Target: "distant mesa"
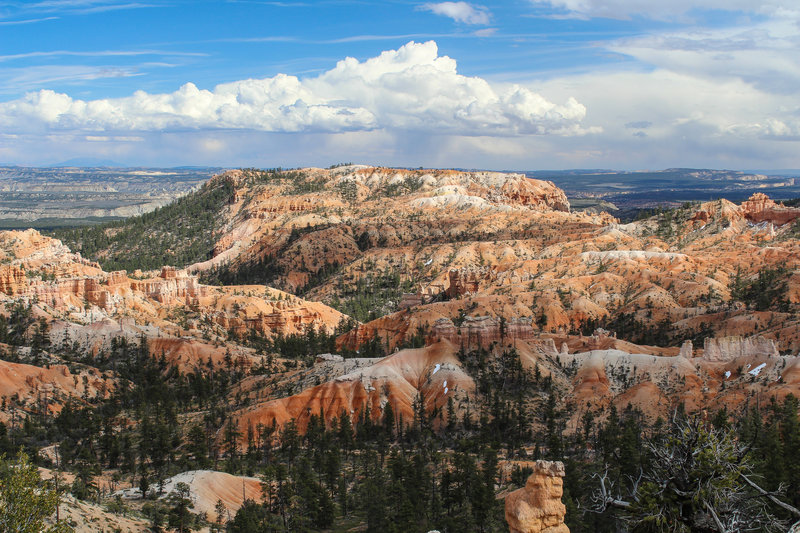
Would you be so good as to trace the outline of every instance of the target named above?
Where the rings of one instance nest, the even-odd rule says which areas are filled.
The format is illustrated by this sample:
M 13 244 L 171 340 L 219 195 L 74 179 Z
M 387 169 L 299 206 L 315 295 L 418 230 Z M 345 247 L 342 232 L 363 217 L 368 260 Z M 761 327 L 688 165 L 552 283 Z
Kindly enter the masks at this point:
M 52 167 L 87 167 L 91 168 L 106 167 L 118 167 L 122 168 L 127 166 L 112 160 L 92 158 L 74 158 L 47 166 Z

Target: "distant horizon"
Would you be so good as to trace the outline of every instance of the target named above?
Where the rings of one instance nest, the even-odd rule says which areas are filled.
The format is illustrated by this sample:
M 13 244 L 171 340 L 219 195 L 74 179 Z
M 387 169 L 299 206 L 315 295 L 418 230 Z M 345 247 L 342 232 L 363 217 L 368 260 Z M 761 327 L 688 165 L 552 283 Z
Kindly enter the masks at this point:
M 507 173 L 524 172 L 618 172 L 636 173 L 659 172 L 674 169 L 707 170 L 739 172 L 750 174 L 766 174 L 775 176 L 800 177 L 800 169 L 740 169 L 734 168 L 710 167 L 671 166 L 660 168 L 639 169 L 623 168 L 519 168 L 511 169 L 447 166 L 387 165 L 353 162 L 348 164 L 390 168 L 444 170 L 482 171 Z M 91 164 L 84 160 L 67 161 L 48 164 L 16 164 L 5 162 L 0 162 L 0 167 L 9 168 L 108 168 L 131 169 L 137 168 L 158 169 L 185 169 L 189 168 L 206 169 L 231 169 L 248 168 L 248 165 L 222 165 L 218 164 L 204 165 L 195 165 L 177 164 L 167 165 L 125 164 L 112 161 L 108 161 L 103 164 Z M 333 163 L 325 166 L 305 165 L 262 165 L 255 168 L 283 168 L 287 169 L 298 168 L 331 168 L 342 163 Z

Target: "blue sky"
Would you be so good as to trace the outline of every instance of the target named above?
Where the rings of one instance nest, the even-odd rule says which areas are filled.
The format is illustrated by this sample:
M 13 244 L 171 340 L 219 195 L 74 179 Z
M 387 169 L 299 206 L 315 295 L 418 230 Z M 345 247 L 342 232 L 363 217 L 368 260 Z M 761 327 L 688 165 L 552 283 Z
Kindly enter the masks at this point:
M 386 165 L 520 169 L 563 168 L 660 168 L 679 166 L 726 168 L 800 168 L 800 9 L 794 0 L 674 0 L 668 3 L 645 0 L 514 0 L 498 2 L 327 1 L 35 0 L 24 2 L 0 2 L 0 163 L 48 164 L 73 158 L 107 159 L 130 165 L 306 166 L 351 161 Z

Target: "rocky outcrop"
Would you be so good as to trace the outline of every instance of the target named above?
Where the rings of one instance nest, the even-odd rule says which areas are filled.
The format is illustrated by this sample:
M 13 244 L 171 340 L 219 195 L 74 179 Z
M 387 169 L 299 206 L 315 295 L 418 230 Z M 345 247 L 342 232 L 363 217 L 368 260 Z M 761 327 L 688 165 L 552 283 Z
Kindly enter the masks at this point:
M 703 358 L 709 361 L 720 362 L 727 362 L 742 357 L 748 358 L 765 357 L 777 357 L 779 354 L 775 341 L 761 336 L 756 336 L 744 338 L 737 336 L 720 338 L 706 338 L 704 344 L 704 349 Z
M 456 354 L 459 348 L 447 342 L 440 342 L 423 348 L 402 350 L 379 360 L 365 360 L 366 366 L 358 365 L 349 372 L 289 396 L 256 403 L 232 413 L 232 418 L 244 437 L 250 428 L 275 424 L 279 427 L 294 419 L 300 431 L 304 432 L 311 415 L 323 413 L 328 424 L 346 412 L 352 420 L 368 416 L 375 421 L 380 420 L 388 403 L 390 403 L 398 423 L 414 419 L 414 402 L 421 397 L 427 412 L 443 409 L 451 397 L 459 407 L 461 401 L 474 394 L 475 386 L 473 379 L 462 368 Z M 324 357 L 319 364 L 335 362 L 335 358 Z
M 409 308 L 427 304 L 433 301 L 440 295 L 441 291 L 436 289 L 433 287 L 426 287 L 425 290 L 421 289 L 414 293 L 404 293 L 401 295 L 401 299 L 398 305 L 398 309 L 407 309 Z
M 59 241 L 42 235 L 34 230 L 21 232 L 0 232 L 0 311 L 4 302 L 20 301 L 25 305 L 33 305 L 36 317 L 64 320 L 64 325 L 54 329 L 76 332 L 85 325 L 93 326 L 78 339 L 87 350 L 108 349 L 107 343 L 113 337 L 126 335 L 122 322 L 152 327 L 137 330 L 129 340 L 135 340 L 143 334 L 148 338 L 193 335 L 203 336 L 207 341 L 214 335 L 226 336 L 232 333 L 243 337 L 253 330 L 268 336 L 276 334 L 303 334 L 311 327 L 318 331 L 332 332 L 344 315 L 321 303 L 311 302 L 262 286 L 235 287 L 212 287 L 201 284 L 197 276 L 181 269 L 165 265 L 156 276 L 136 272 L 132 278 L 124 271 L 105 272 L 97 265 L 72 252 Z M 190 365 L 192 350 L 185 351 L 190 355 L 181 359 L 181 364 Z M 116 323 L 118 327 L 109 329 L 104 324 Z M 98 339 L 103 335 L 108 336 L 101 343 Z
M 26 285 L 26 276 L 24 270 L 16 266 L 3 266 L 0 270 L 0 292 L 12 296 L 20 292 Z
M 694 353 L 692 340 L 686 340 L 681 346 L 679 353 L 679 356 L 689 359 L 693 357 Z
M 185 271 L 176 269 L 172 267 L 163 267 L 159 277 L 150 279 L 131 281 L 131 288 L 135 291 L 143 293 L 146 297 L 165 304 L 176 302 L 184 303 L 190 305 L 206 294 L 206 288 L 200 285 L 196 276 L 190 275 Z
M 543 181 L 531 179 L 523 180 L 510 180 L 503 185 L 502 190 L 505 197 L 515 203 L 540 209 L 550 209 L 568 212 L 570 209 L 570 205 L 564 192 L 549 181 Z
M 752 223 L 770 222 L 776 226 L 780 226 L 788 223 L 800 218 L 800 208 L 790 208 L 786 207 L 782 204 L 777 204 L 763 193 L 754 193 L 748 200 L 742 203 L 741 207 L 743 215 Z
M 180 473 L 163 481 L 161 487 L 148 493 L 151 498 L 165 499 L 177 489 L 178 483 L 185 483 L 189 489 L 189 496 L 193 503 L 193 510 L 198 513 L 203 513 L 212 518 L 216 516 L 218 502 L 222 502 L 226 510 L 233 516 L 247 498 L 257 502 L 262 496 L 262 484 L 260 479 L 252 477 L 236 476 L 227 473 L 207 470 L 195 470 Z M 128 500 L 134 500 L 142 498 L 141 490 L 137 487 L 118 491 L 114 494 Z
M 88 399 L 109 397 L 116 387 L 116 380 L 93 368 L 82 369 L 73 373 L 64 365 L 53 365 L 48 368 L 0 360 L 0 395 L 5 411 L 0 411 L 0 422 L 7 421 L 11 411 L 15 409 L 53 413 L 59 411 L 67 397 Z
M 563 462 L 540 461 L 535 462 L 533 473 L 529 477 L 524 487 L 509 494 L 505 501 L 505 517 L 511 533 L 569 533 L 569 529 L 564 523 L 566 509 L 561 500 L 563 493 L 563 478 L 565 474 Z
M 245 335 L 250 331 L 255 331 L 266 335 L 270 335 L 275 332 L 280 332 L 284 334 L 303 334 L 308 326 L 328 330 L 332 330 L 337 325 L 326 319 L 320 311 L 323 307 L 321 303 L 309 302 L 308 305 L 280 306 L 282 302 L 278 302 L 273 307 L 273 312 L 261 313 L 252 317 L 229 313 L 225 311 L 218 311 L 213 314 L 213 321 L 227 330 L 234 332 L 239 336 Z
M 493 269 L 486 267 L 465 267 L 463 268 L 450 270 L 448 274 L 450 286 L 446 289 L 446 294 L 448 298 L 456 298 L 466 296 L 477 293 L 481 288 L 485 287 L 495 281 L 497 277 L 496 273 Z
M 438 319 L 433 325 L 430 337 L 432 341 L 447 340 L 455 345 L 471 347 L 481 346 L 486 347 L 493 343 L 505 343 L 517 340 L 529 340 L 535 338 L 535 332 L 531 324 L 531 318 L 513 318 L 509 320 L 486 316 L 481 317 L 465 317 L 457 327 L 452 320 L 447 318 Z

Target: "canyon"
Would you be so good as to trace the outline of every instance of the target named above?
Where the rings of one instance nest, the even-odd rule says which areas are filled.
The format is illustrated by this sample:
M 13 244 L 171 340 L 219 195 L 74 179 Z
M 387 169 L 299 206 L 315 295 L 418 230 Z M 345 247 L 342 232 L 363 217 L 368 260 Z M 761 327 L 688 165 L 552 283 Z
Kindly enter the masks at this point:
M 525 369 L 549 375 L 563 390 L 566 403 L 600 409 L 633 405 L 653 418 L 666 415 L 679 401 L 696 408 L 743 404 L 756 390 L 780 399 L 797 389 L 795 355 L 800 348 L 798 315 L 772 307 L 759 310 L 730 301 L 734 276 L 754 277 L 760 269 L 784 267 L 786 304 L 800 303 L 800 244 L 791 231 L 800 209 L 783 207 L 759 193 L 740 206 L 722 200 L 679 209 L 666 233 L 663 220 L 650 219 L 623 225 L 606 214 L 572 213 L 564 194 L 552 184 L 515 175 L 486 172 L 419 171 L 351 166 L 327 170 L 307 169 L 292 174 L 293 181 L 253 170 L 230 171 L 213 178 L 207 187 L 224 182 L 235 192 L 221 214 L 223 229 L 213 248 L 213 258 L 179 268 L 167 266 L 156 272 L 104 272 L 99 263 L 72 252 L 60 242 L 31 230 L 1 234 L 0 296 L 7 302 L 29 302 L 36 314 L 51 322 L 52 343 L 76 342 L 93 354 L 109 348 L 112 338 L 146 339 L 151 349 L 182 369 L 199 368 L 209 360 L 220 365 L 227 354 L 248 368 L 264 358 L 236 340 L 254 334 L 268 337 L 306 334 L 309 328 L 330 334 L 349 317 L 321 302 L 341 301 L 357 281 L 391 269 L 415 291 L 389 302 L 383 317 L 353 325 L 337 337 L 336 346 L 354 352 L 376 339 L 390 352 L 399 350 L 413 335 L 421 333 L 426 349 L 404 350 L 352 372 L 328 367 L 325 382 L 279 399 L 276 390 L 290 390 L 296 371 L 284 374 L 285 384 L 247 383 L 253 396 L 268 400 L 232 410 L 231 417 L 241 428 L 298 420 L 303 426 L 311 413 L 325 412 L 329 422 L 344 411 L 356 416 L 368 407 L 377 420 L 387 402 L 408 420 L 418 394 L 430 411 L 443 408 L 445 381 L 459 413 L 467 409 L 473 384 L 462 362 L 465 350 L 516 350 Z M 216 286 L 200 282 L 213 268 L 233 272 L 267 262 L 274 265 L 273 288 L 255 284 Z M 643 332 L 667 326 L 673 347 L 657 345 L 645 334 L 625 339 L 592 326 L 624 314 Z M 741 369 L 767 364 L 757 380 Z M 677 348 L 687 339 L 704 348 Z M 447 369 L 432 383 L 432 368 Z M 337 267 L 324 276 L 326 265 Z M 18 393 L 33 394 L 20 385 Z
M 109 260 L 136 262 L 135 247 L 122 239 L 126 226 L 101 227 L 101 243 L 96 233 L 64 233 L 61 240 L 34 230 L 0 232 L 0 296 L 4 360 L 0 361 L 0 420 L 15 430 L 27 416 L 56 416 L 66 406 L 96 406 L 130 385 L 116 370 L 120 345 L 144 347 L 152 359 L 197 381 L 227 371 L 238 377 L 225 391 L 225 404 L 206 433 L 214 449 L 242 450 L 267 449 L 287 426 L 303 434 L 320 424 L 333 429 L 344 420 L 388 426 L 396 434 L 428 417 L 433 431 L 444 433 L 486 408 L 487 394 L 519 386 L 519 404 L 537 410 L 554 397 L 565 416 L 564 435 L 575 435 L 589 415 L 598 424 L 623 412 L 635 412 L 646 425 L 669 419 L 678 409 L 707 416 L 718 411 L 740 412 L 800 395 L 800 209 L 778 204 L 759 192 L 739 205 L 723 200 L 690 204 L 624 225 L 608 213 L 572 212 L 565 193 L 554 184 L 511 173 L 395 169 L 350 165 L 334 168 L 285 171 L 231 170 L 211 178 L 192 198 L 219 192 L 219 211 L 209 213 L 213 238 L 207 250 L 189 234 L 185 246 L 198 249 L 190 262 L 151 269 L 105 270 Z M 566 531 L 560 488 L 564 465 L 535 463 L 527 486 L 506 497 L 506 516 L 512 531 Z M 237 484 L 242 479 L 210 481 L 212 475 L 196 469 L 187 479 L 198 485 Z M 180 225 L 173 218 L 152 232 L 176 237 Z M 221 497 L 233 513 L 245 498 Z M 199 417 L 195 412 L 182 421 L 184 436 Z M 529 421 L 534 433 L 546 429 L 542 420 Z M 213 508 L 215 494 L 204 498 L 203 510 Z M 518 453 L 536 454 L 530 445 Z

